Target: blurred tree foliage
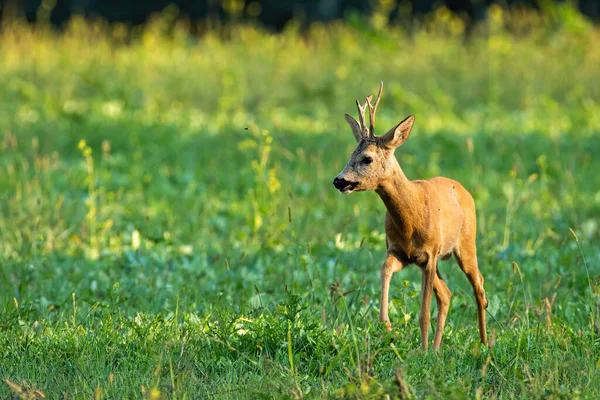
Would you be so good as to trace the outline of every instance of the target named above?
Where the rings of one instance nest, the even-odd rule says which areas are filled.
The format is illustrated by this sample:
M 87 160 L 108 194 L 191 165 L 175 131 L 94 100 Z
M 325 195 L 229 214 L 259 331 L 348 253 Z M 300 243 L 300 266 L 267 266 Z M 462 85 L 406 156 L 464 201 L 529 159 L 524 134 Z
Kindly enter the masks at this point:
M 255 20 L 272 29 L 281 30 L 290 19 L 296 19 L 304 23 L 335 20 L 353 15 L 382 15 L 392 22 L 405 22 L 417 20 L 440 6 L 444 6 L 463 17 L 468 24 L 485 19 L 489 6 L 495 3 L 512 8 L 524 7 L 537 9 L 551 13 L 556 3 L 563 2 L 558 0 L 372 0 L 304 0 L 298 1 L 280 0 L 112 0 L 0 0 L 0 9 L 4 20 L 19 16 L 24 17 L 31 22 L 47 19 L 56 26 L 62 26 L 74 13 L 90 17 L 100 17 L 111 22 L 121 22 L 135 25 L 144 23 L 152 14 L 159 12 L 170 6 L 180 16 L 186 17 L 200 25 L 221 22 L 247 20 Z M 600 19 L 600 0 L 576 0 L 576 5 L 583 14 L 596 21 Z

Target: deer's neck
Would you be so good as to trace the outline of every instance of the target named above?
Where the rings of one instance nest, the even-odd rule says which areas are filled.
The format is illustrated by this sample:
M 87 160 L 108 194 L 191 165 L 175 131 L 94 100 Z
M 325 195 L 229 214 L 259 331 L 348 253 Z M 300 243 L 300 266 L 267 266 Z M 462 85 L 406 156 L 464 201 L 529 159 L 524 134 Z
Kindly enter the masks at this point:
M 408 179 L 396 161 L 395 163 L 392 174 L 380 184 L 376 191 L 384 203 L 395 225 L 402 231 L 409 235 L 419 226 L 423 217 L 423 210 L 424 206 L 421 191 L 417 184 Z

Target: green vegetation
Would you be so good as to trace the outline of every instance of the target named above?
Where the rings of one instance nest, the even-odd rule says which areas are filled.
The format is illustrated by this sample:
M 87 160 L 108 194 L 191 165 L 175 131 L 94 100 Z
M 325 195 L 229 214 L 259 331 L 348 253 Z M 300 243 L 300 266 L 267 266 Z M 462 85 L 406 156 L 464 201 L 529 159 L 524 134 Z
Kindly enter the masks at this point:
M 185 23 L 160 19 L 138 32 L 75 20 L 62 34 L 14 23 L 0 37 L 0 267 L 0 379 L 0 398 L 36 396 L 35 389 L 49 398 L 378 398 L 410 394 L 420 398 L 600 398 L 600 230 L 598 217 L 600 210 L 600 32 L 568 8 L 556 9 L 563 23 L 531 14 L 509 16 L 493 8 L 489 22 L 464 39 L 462 23 L 443 10 L 410 35 L 398 29 L 385 29 L 376 17 L 368 24 L 316 25 L 304 34 L 292 26 L 277 36 L 252 27 L 222 27 L 220 32 L 190 39 Z M 342 196 L 330 184 L 356 145 L 342 113 L 355 113 L 354 100 L 375 91 L 380 80 L 387 85 L 377 117 L 380 131 L 414 112 L 417 121 L 410 140 L 396 153 L 409 178 L 427 178 L 441 174 L 460 180 L 475 196 L 479 219 L 478 254 L 489 300 L 488 325 L 493 348 L 479 346 L 474 299 L 469 284 L 454 261 L 443 262 L 440 268 L 453 294 L 441 353 L 421 353 L 418 325 L 420 273 L 415 266 L 400 272 L 392 281 L 390 316 L 395 329 L 388 334 L 378 322 L 379 268 L 384 259 L 383 205 L 374 192 Z

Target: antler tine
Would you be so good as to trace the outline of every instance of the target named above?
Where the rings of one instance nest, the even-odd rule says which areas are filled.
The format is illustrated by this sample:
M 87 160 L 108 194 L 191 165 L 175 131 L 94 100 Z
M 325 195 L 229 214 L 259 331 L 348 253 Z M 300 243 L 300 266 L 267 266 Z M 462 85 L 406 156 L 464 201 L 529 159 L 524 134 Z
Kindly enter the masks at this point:
M 361 106 L 359 100 L 356 100 L 356 104 L 358 109 L 360 128 L 363 135 L 363 136 L 367 136 L 368 134 L 367 127 L 366 129 L 365 113 L 368 102 L 365 102 L 365 104 Z
M 376 112 L 382 93 L 383 87 L 383 83 L 381 80 L 378 94 L 374 105 L 371 104 L 372 95 L 367 98 L 367 103 L 369 107 L 369 115 L 370 119 L 369 134 L 372 137 L 374 137 L 374 129 Z

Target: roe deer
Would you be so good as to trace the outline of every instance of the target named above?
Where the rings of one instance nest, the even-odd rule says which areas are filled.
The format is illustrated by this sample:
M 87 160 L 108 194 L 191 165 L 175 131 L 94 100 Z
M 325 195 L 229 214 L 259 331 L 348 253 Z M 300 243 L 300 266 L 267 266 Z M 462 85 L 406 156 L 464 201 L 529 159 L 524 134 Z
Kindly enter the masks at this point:
M 383 86 L 382 81 L 375 104 L 371 104 L 372 96 L 368 97 L 363 105 L 356 101 L 359 114 L 359 122 L 346 113 L 345 118 L 351 128 L 358 145 L 351 155 L 348 164 L 332 182 L 340 192 L 347 194 L 356 191 L 374 190 L 383 201 L 387 209 L 385 221 L 387 256 L 381 268 L 381 286 L 380 321 L 386 323 L 386 329 L 391 330 L 388 314 L 388 296 L 391 277 L 405 266 L 414 263 L 422 268 L 422 300 L 419 322 L 423 349 L 427 351 L 430 322 L 430 306 L 433 292 L 435 293 L 438 310 L 433 349 L 439 349 L 451 297 L 451 293 L 438 271 L 438 259 L 448 259 L 453 254 L 473 288 L 477 304 L 480 339 L 485 344 L 487 340 L 486 333 L 485 311 L 487 302 L 483 285 L 484 280 L 479 270 L 476 255 L 476 217 L 474 201 L 471 195 L 459 182 L 443 177 L 438 177 L 427 180 L 409 180 L 403 172 L 394 154 L 395 149 L 403 144 L 409 136 L 414 120 L 412 114 L 382 136 L 374 136 L 375 115 L 381 97 Z M 370 124 L 367 128 L 365 121 L 365 112 L 368 105 Z

